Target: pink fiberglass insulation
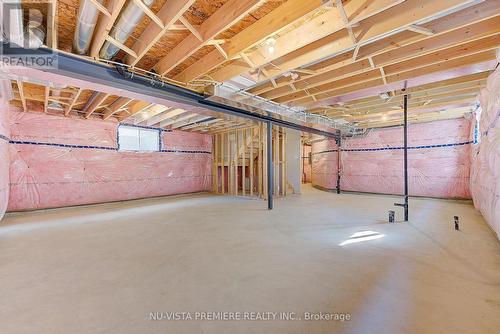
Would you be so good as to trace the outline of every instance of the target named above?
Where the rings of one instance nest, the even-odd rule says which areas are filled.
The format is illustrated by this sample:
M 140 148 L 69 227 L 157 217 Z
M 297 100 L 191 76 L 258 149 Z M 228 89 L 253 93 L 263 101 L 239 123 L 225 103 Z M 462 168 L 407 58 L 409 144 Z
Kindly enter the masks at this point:
M 7 118 L 8 112 L 8 102 L 3 100 L 0 97 L 0 220 L 1 220 L 6 211 L 8 205 L 9 195 L 9 149 L 8 151 L 10 133 L 9 132 L 9 127 Z
M 10 197 L 8 211 L 14 211 L 69 206 L 202 191 L 210 190 L 211 184 L 211 136 L 191 133 L 162 131 L 163 152 L 125 152 L 117 150 L 117 123 L 67 118 L 36 113 L 24 113 L 12 108 L 10 116 L 12 126 L 10 150 Z
M 480 104 L 482 109 L 479 124 L 479 144 L 475 146 L 472 152 L 471 181 L 470 185 L 474 204 L 480 211 L 488 223 L 500 239 L 500 124 L 499 120 L 500 114 L 500 72 L 498 69 L 490 75 L 487 81 L 487 86 L 480 92 L 479 97 Z
M 314 139 L 312 146 L 312 155 L 311 178 L 312 185 L 327 189 L 333 189 L 337 187 L 338 159 L 338 147 L 334 139 Z
M 470 198 L 469 186 L 470 154 L 471 143 L 470 138 L 470 131 L 471 121 L 463 119 L 456 119 L 409 125 L 409 148 L 408 152 L 409 166 L 409 195 L 445 198 Z M 342 143 L 341 159 L 341 190 L 393 194 L 403 194 L 403 132 L 402 127 L 386 129 L 374 129 L 363 136 L 345 139 Z M 338 152 L 327 152 L 336 148 L 334 140 L 313 143 L 313 184 L 326 188 L 331 189 L 336 188 Z

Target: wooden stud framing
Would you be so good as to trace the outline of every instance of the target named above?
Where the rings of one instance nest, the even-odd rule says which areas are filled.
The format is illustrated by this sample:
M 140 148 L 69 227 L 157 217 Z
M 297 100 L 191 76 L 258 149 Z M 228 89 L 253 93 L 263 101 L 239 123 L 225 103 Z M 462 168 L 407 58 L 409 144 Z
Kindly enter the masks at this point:
M 82 91 L 81 87 L 80 89 L 79 87 L 74 93 L 73 93 L 71 101 L 67 107 L 64 112 L 64 116 L 68 116 L 71 111 L 78 100 Z
M 48 105 L 50 92 L 50 88 L 49 86 L 45 86 L 44 101 L 44 112 L 47 113 L 47 109 Z
M 25 96 L 24 91 L 23 82 L 19 80 L 16 81 L 20 97 L 24 113 L 25 112 L 27 112 L 27 105 Z

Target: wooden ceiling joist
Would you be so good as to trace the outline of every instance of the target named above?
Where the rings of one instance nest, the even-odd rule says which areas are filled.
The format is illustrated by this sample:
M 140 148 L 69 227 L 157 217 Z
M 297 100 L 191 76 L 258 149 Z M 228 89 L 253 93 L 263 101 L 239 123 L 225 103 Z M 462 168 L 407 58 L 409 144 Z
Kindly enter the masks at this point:
M 106 98 L 111 94 L 100 92 L 96 94 L 95 95 L 89 105 L 85 108 L 84 113 L 85 111 L 85 118 L 89 118 L 101 105 L 106 99 Z
M 386 77 L 388 83 L 394 83 L 424 75 L 438 72 L 486 62 L 495 59 L 494 51 L 490 50 L 484 52 L 450 60 L 435 64 L 413 69 L 392 75 Z M 328 104 L 328 99 L 366 89 L 385 85 L 384 84 L 381 78 L 367 81 L 363 81 L 341 88 L 331 90 L 315 95 L 318 101 Z M 307 96 L 305 97 L 296 99 L 289 105 L 310 105 L 314 104 L 314 100 Z
M 353 28 L 355 34 L 360 36 L 358 43 L 363 44 L 369 43 L 401 30 L 406 26 L 434 17 L 471 1 L 457 0 L 445 1 L 423 0 L 408 0 L 381 12 L 374 10 L 374 15 L 366 18 Z M 304 46 L 289 52 L 284 56 L 273 63 L 277 66 L 267 68 L 272 78 L 302 66 L 331 56 L 355 46 L 346 30 L 340 30 L 345 26 L 337 10 L 336 14 L 338 18 L 335 22 L 339 26 L 330 27 L 330 34 L 318 40 L 314 39 L 311 42 L 311 31 L 309 27 L 300 40 L 309 42 Z M 216 81 L 225 81 L 245 71 L 228 65 L 209 75 Z M 265 65 L 277 57 L 272 56 L 262 56 L 265 50 L 256 50 L 255 54 L 248 55 L 257 66 Z M 296 34 L 291 33 L 290 36 L 283 35 L 284 40 L 283 44 L 287 45 L 296 38 Z M 300 27 L 292 32 L 299 31 Z M 354 15 L 347 12 L 348 16 Z M 264 81 L 268 78 L 258 81 Z
M 146 120 L 146 125 L 151 126 L 156 125 L 165 120 L 170 119 L 177 116 L 187 112 L 186 110 L 176 108 L 178 109 L 168 110 L 160 114 L 150 118 Z
M 324 1 L 320 0 L 302 1 L 304 0 L 290 0 L 283 4 L 260 19 L 256 22 L 240 32 L 228 41 L 222 47 L 224 54 L 220 51 L 215 50 L 205 56 L 177 75 L 174 79 L 183 82 L 188 82 L 207 73 L 213 69 L 221 65 L 228 59 L 233 59 L 248 49 L 263 41 L 268 37 L 276 34 L 303 17 L 323 6 Z
M 305 108 L 309 111 L 361 126 L 381 126 L 399 121 L 402 102 L 402 83 L 408 81 L 410 86 L 406 92 L 411 94 L 412 119 L 425 120 L 446 118 L 445 112 L 436 114 L 436 108 L 454 108 L 448 115 L 454 117 L 471 105 L 476 94 L 485 84 L 486 76 L 494 65 L 494 49 L 500 45 L 500 0 L 347 0 L 289 0 L 285 1 L 243 0 L 213 1 L 207 6 L 194 0 L 157 0 L 151 8 L 141 0 L 130 0 L 145 14 L 128 40 L 121 43 L 109 35 L 128 1 L 124 0 L 91 1 L 99 12 L 89 54 L 97 59 L 106 40 L 120 49 L 119 57 L 135 71 L 151 70 L 191 89 L 200 91 L 215 83 L 233 80 L 242 88 L 252 81 L 256 84 L 245 91 L 274 102 Z M 67 116 L 72 112 L 86 118 L 98 114 L 104 121 L 113 118 L 121 122 L 129 118 L 131 122 L 183 130 L 214 133 L 248 127 L 249 122 L 223 116 L 215 118 L 183 109 L 178 109 L 74 87 L 51 91 L 50 86 L 13 80 L 15 104 L 27 111 L 27 104 Z M 71 13 L 63 12 L 65 17 L 58 20 L 57 6 L 49 6 L 46 11 L 47 43 L 49 47 L 70 51 L 73 42 L 68 34 L 57 35 L 57 24 L 77 24 Z M 63 110 L 49 108 L 51 102 L 62 104 Z M 29 2 L 22 2 L 25 9 L 31 8 Z M 413 87 L 418 82 L 428 84 Z
M 224 31 L 240 20 L 242 17 L 251 11 L 257 6 L 261 4 L 262 0 L 248 0 L 244 1 L 238 0 L 229 0 L 205 21 L 200 26 L 198 30 L 204 41 L 200 41 L 195 35 L 191 34 L 175 47 L 155 65 L 156 72 L 162 75 L 165 75 L 204 46 L 210 40 L 214 38 L 220 33 Z
M 199 115 L 195 114 L 189 113 L 191 114 L 184 115 L 180 115 L 176 117 L 170 119 L 164 120 L 160 122 L 160 127 L 164 128 L 165 127 L 170 126 L 176 123 L 182 122 L 193 118 Z
M 122 97 L 120 97 L 115 100 L 107 109 L 103 116 L 103 119 L 106 120 L 108 119 L 115 114 L 121 109 L 123 108 L 133 101 L 133 100 L 128 98 Z
M 162 29 L 164 28 L 164 25 L 162 21 L 142 0 L 133 0 L 136 5 L 152 20 L 152 22 L 156 23 L 156 25 Z
M 322 99 L 317 96 L 332 90 L 353 85 L 362 82 L 372 80 L 382 75 L 383 83 L 392 82 L 389 77 L 397 78 L 397 74 L 411 70 L 429 66 L 435 64 L 443 63 L 443 66 L 449 68 L 450 62 L 454 59 L 476 54 L 486 51 L 495 49 L 500 43 L 500 32 L 498 34 L 479 39 L 474 41 L 455 45 L 451 47 L 396 63 L 380 67 L 381 71 L 368 68 L 368 70 L 352 76 L 342 77 L 338 77 L 332 76 L 331 79 L 323 80 L 319 79 L 322 83 L 318 85 L 311 84 L 310 82 L 315 82 L 313 78 L 305 80 L 305 83 L 295 83 L 295 87 L 301 90 L 287 94 L 281 93 L 291 90 L 286 86 L 260 95 L 266 98 L 271 98 L 274 102 L 283 103 L 297 100 L 307 96 L 305 89 L 311 90 L 318 99 Z M 477 61 L 473 58 L 470 58 L 473 64 Z M 329 73 L 330 77 L 333 74 Z M 441 69 L 436 68 L 437 71 Z
M 142 112 L 146 109 L 152 105 L 153 104 L 143 101 L 138 101 L 133 103 L 132 103 L 125 114 L 126 115 L 120 115 L 117 119 L 121 122 Z
M 307 67 L 309 69 L 319 72 L 318 76 L 325 72 L 325 77 L 339 76 L 339 75 L 357 72 L 366 68 L 369 64 L 374 69 L 372 57 L 377 57 L 377 63 L 381 65 L 392 62 L 387 56 L 392 57 L 392 61 L 401 60 L 411 55 L 423 54 L 434 50 L 461 42 L 473 39 L 467 36 L 486 36 L 494 31 L 498 26 L 496 19 L 500 13 L 500 2 L 495 0 L 494 2 L 484 2 L 448 16 L 440 20 L 435 20 L 424 25 L 443 37 L 436 36 L 431 39 L 419 34 L 417 39 L 414 34 L 405 32 L 387 37 L 375 43 L 363 46 L 358 53 L 358 62 L 354 61 L 348 52 Z M 277 87 L 267 82 L 252 88 L 248 91 L 253 94 L 260 94 Z M 280 77 L 274 81 L 278 87 L 287 85 L 294 80 L 289 77 Z M 334 72 L 326 74 L 329 70 Z M 441 43 L 441 46 L 435 45 Z
M 91 57 L 98 58 L 100 50 L 102 47 L 114 24 L 120 13 L 120 12 L 126 1 L 127 0 L 109 0 L 107 9 L 111 15 L 108 16 L 104 15 L 99 19 L 94 32 L 94 37 L 91 45 L 90 52 Z
M 170 29 L 174 29 L 176 27 L 176 23 L 192 5 L 196 0 L 167 0 L 165 3 L 156 15 L 162 23 L 163 27 L 161 27 L 154 21 L 149 23 L 144 31 L 133 45 L 131 49 L 136 53 L 137 57 L 133 57 L 129 55 L 125 57 L 125 63 L 133 66 L 137 64 L 146 54 Z

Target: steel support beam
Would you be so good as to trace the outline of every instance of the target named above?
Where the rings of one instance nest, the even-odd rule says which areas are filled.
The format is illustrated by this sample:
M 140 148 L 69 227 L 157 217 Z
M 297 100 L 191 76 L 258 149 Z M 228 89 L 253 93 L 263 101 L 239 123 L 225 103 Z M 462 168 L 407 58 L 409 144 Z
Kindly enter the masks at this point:
M 282 119 L 282 115 L 274 115 L 270 113 L 266 115 L 255 113 L 242 109 L 207 100 L 208 96 L 150 77 L 130 72 L 125 69 L 89 60 L 79 56 L 47 48 L 31 49 L 26 49 L 18 47 L 13 47 L 8 44 L 3 44 L 2 53 L 0 61 L 8 64 L 12 62 L 17 64 L 16 60 L 22 57 L 35 57 L 40 56 L 51 57 L 56 66 L 42 69 L 43 71 L 118 88 L 127 91 L 147 96 L 165 99 L 172 101 L 240 117 L 262 122 L 271 122 L 275 125 L 333 138 L 339 138 L 339 130 L 326 131 Z

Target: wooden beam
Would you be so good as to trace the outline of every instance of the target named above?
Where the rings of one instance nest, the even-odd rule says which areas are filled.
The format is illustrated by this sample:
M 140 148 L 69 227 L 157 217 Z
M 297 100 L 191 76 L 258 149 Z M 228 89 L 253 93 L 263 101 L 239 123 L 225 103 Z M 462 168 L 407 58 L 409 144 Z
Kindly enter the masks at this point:
M 137 55 L 137 57 L 127 56 L 125 58 L 125 63 L 133 66 L 137 64 L 156 43 L 170 30 L 178 28 L 178 25 L 175 24 L 191 6 L 196 0 L 167 0 L 156 15 L 163 23 L 163 28 L 161 28 L 154 22 L 150 22 L 141 35 L 136 41 L 131 48 Z
M 214 38 L 220 33 L 224 31 L 240 20 L 241 18 L 260 4 L 262 0 L 249 0 L 245 1 L 237 0 L 229 0 L 218 10 L 213 14 L 204 22 L 200 25 L 199 32 L 204 42 Z M 165 75 L 172 70 L 182 62 L 203 47 L 205 44 L 193 35 L 189 35 L 157 63 L 154 67 L 158 74 Z
M 111 15 L 102 17 L 99 19 L 93 35 L 93 41 L 91 45 L 90 52 L 91 57 L 98 58 L 100 50 L 102 47 L 120 12 L 126 0 L 109 0 L 108 5 L 109 11 Z
M 402 30 L 409 25 L 427 19 L 438 16 L 471 1 L 461 0 L 438 1 L 430 0 L 408 0 L 381 12 L 375 11 L 376 14 L 360 22 L 358 26 L 353 28 L 355 32 L 360 35 L 358 43 L 362 45 L 384 38 L 389 35 Z M 341 31 L 335 26 L 330 28 L 329 34 L 319 40 L 310 41 L 310 30 L 305 32 L 306 34 L 300 39 L 309 42 L 304 46 L 289 51 L 277 61 L 273 54 L 272 58 L 266 54 L 264 49 L 258 49 L 248 55 L 257 66 L 273 61 L 276 66 L 269 70 L 271 77 L 275 77 L 291 70 L 336 54 L 354 47 L 351 39 L 346 31 Z M 246 71 L 232 64 L 220 69 L 210 75 L 215 81 L 225 81 Z M 302 26 L 288 34 L 284 34 L 277 39 L 277 44 L 280 39 L 284 38 L 284 44 L 292 44 L 296 34 Z M 337 24 L 343 27 L 342 20 L 339 16 Z
M 155 23 L 162 29 L 164 28 L 164 26 L 162 20 L 141 0 L 133 0 L 136 5 Z
M 427 74 L 453 69 L 484 62 L 495 59 L 495 55 L 493 50 L 489 50 L 483 52 L 449 60 L 438 63 L 416 68 L 393 74 L 389 73 L 385 67 L 387 83 L 392 83 L 399 82 Z M 381 78 L 373 80 L 356 83 L 351 85 L 317 94 L 316 97 L 318 101 L 322 101 L 332 97 L 345 95 L 353 92 L 383 85 Z M 298 105 L 309 104 L 305 98 L 301 100 L 295 100 L 291 105 Z M 312 105 L 312 101 L 310 98 L 309 100 Z M 326 101 L 322 103 L 328 103 Z
M 182 15 L 179 19 L 180 22 L 197 38 L 200 42 L 204 42 L 203 37 L 197 29 L 183 16 Z
M 175 124 L 177 124 L 176 125 L 185 121 L 193 118 L 199 116 L 198 114 L 194 114 L 190 113 L 191 114 L 185 115 L 171 119 L 168 119 L 160 122 L 160 126 L 161 128 Z
M 57 0 L 53 0 L 48 3 L 47 22 L 47 46 L 55 50 L 59 49 L 58 48 L 58 44 L 57 23 Z
M 212 120 L 201 121 L 200 123 L 191 125 L 185 126 L 182 127 L 182 131 L 189 130 L 193 130 L 199 128 L 207 127 L 209 124 L 216 123 L 222 120 L 218 119 L 210 119 Z
M 19 80 L 16 81 L 16 82 L 18 89 L 22 105 L 24 113 L 25 112 L 27 112 L 27 105 L 25 96 L 24 91 L 23 82 Z
M 226 60 L 230 58 L 229 57 L 226 52 L 220 44 L 215 44 L 213 45 L 216 49 Z
M 213 69 L 221 65 L 228 59 L 233 59 L 246 50 L 265 40 L 269 36 L 277 34 L 294 23 L 302 17 L 311 13 L 323 6 L 324 1 L 320 0 L 310 0 L 306 1 L 300 0 L 289 0 L 234 36 L 222 47 L 225 53 L 214 51 L 208 54 L 190 66 L 175 77 L 175 80 L 188 82 L 207 73 Z
M 165 120 L 170 119 L 177 116 L 187 112 L 186 110 L 177 108 L 177 109 L 170 110 L 170 109 L 165 111 L 162 113 L 151 118 L 147 120 L 146 124 L 149 126 L 155 125 Z
M 421 26 L 415 25 L 410 25 L 406 28 L 409 30 L 418 33 L 428 36 L 431 36 L 435 34 L 433 31 L 427 28 Z
M 440 36 L 435 36 L 401 48 L 394 51 L 390 51 L 373 57 L 373 61 L 379 68 L 381 77 L 385 81 L 385 67 L 391 69 L 390 74 L 396 73 L 396 69 L 402 70 L 420 67 L 469 54 L 493 48 L 500 43 L 500 17 L 486 21 L 483 23 L 490 23 L 493 21 L 498 21 L 499 25 L 493 27 L 499 32 L 490 36 L 491 31 L 486 31 L 487 36 L 482 38 L 474 38 L 482 35 L 475 35 L 475 29 L 460 29 L 455 32 L 469 32 L 473 41 L 463 43 L 456 45 L 457 39 L 451 32 Z M 309 89 L 314 88 L 315 95 L 323 91 L 348 85 L 353 84 L 354 80 L 349 80 L 348 77 L 359 78 L 363 81 L 374 79 L 376 74 L 372 67 L 367 65 L 368 60 L 361 60 L 358 62 L 349 64 L 345 66 L 299 81 L 294 84 L 297 89 L 303 90 L 302 93 L 291 90 L 285 86 L 270 90 L 259 95 L 265 98 L 270 98 L 275 100 L 288 95 L 293 94 L 298 98 L 306 96 L 305 89 Z M 285 102 L 289 100 L 281 99 L 280 101 Z M 435 49 L 439 50 L 435 52 L 429 52 Z M 484 31 L 477 31 L 483 35 Z
M 91 102 L 85 110 L 84 109 L 85 114 L 85 118 L 88 119 L 94 112 L 106 99 L 110 94 L 101 92 L 98 92 L 94 97 Z
M 132 117 L 139 113 L 140 113 L 148 108 L 154 104 L 150 104 L 152 103 L 141 101 L 137 101 L 132 104 L 128 109 L 128 113 L 127 115 L 118 117 L 119 121 L 121 122 L 128 118 Z
M 351 27 L 349 22 L 349 18 L 347 16 L 346 12 L 342 3 L 342 0 L 335 0 L 336 7 L 337 7 L 345 26 L 348 32 L 350 37 L 353 44 L 357 44 L 357 40 Z M 356 58 L 354 55 L 354 59 Z
M 82 91 L 81 87 L 80 89 L 79 87 L 76 92 L 73 93 L 71 101 L 67 107 L 64 113 L 65 116 L 68 116 L 71 111 L 73 107 L 77 101 Z
M 50 88 L 49 86 L 45 86 L 45 90 L 44 95 L 45 95 L 44 100 L 44 112 L 47 113 L 47 108 L 49 100 Z
M 135 58 L 137 57 L 137 55 L 133 50 L 129 48 L 125 45 L 114 38 L 108 35 L 107 37 L 106 35 L 106 40 L 117 47 L 125 52 Z
M 98 0 L 90 0 L 90 1 L 98 10 L 99 11 L 103 14 L 108 17 L 111 17 L 112 15 L 105 6 L 101 4 Z
M 275 39 L 274 52 L 270 53 L 266 45 L 258 46 L 245 54 L 255 68 L 263 66 L 300 48 L 309 48 L 309 45 L 323 38 L 343 29 L 344 25 L 337 9 L 332 9 L 307 21 L 295 29 L 285 32 Z M 223 82 L 248 71 L 248 69 L 233 63 L 222 68 L 211 74 L 215 81 Z M 280 70 L 274 68 L 273 73 Z
M 103 117 L 104 121 L 108 119 L 116 113 L 122 108 L 126 106 L 133 101 L 132 99 L 123 97 L 120 97 L 115 100 L 104 114 Z

